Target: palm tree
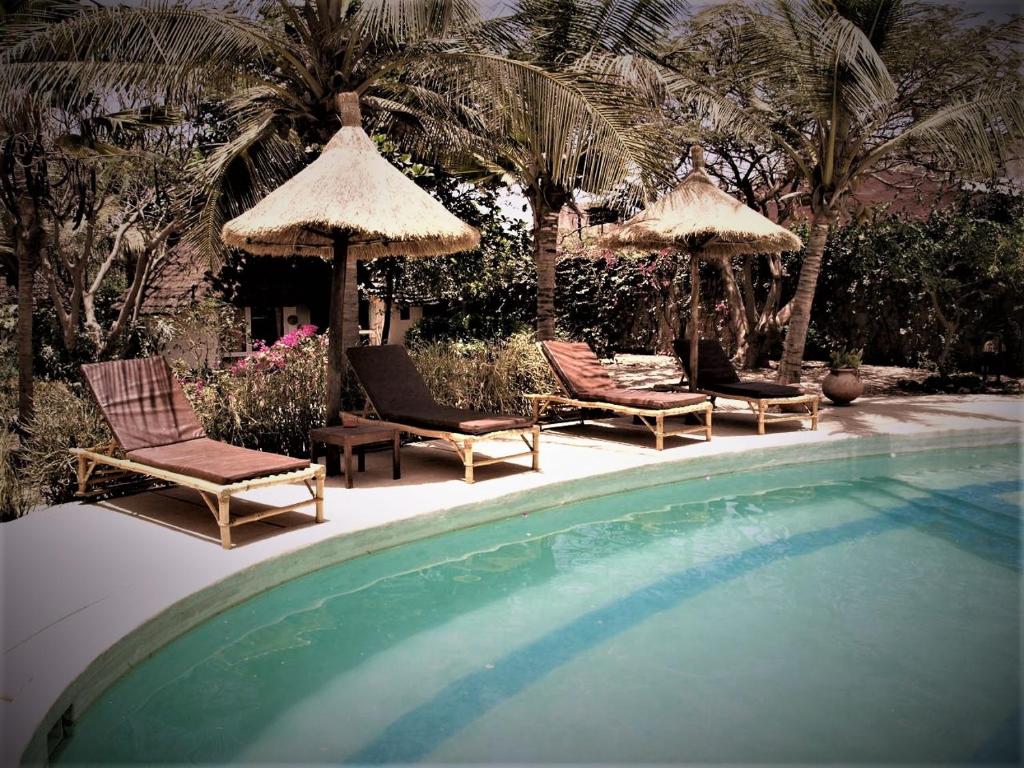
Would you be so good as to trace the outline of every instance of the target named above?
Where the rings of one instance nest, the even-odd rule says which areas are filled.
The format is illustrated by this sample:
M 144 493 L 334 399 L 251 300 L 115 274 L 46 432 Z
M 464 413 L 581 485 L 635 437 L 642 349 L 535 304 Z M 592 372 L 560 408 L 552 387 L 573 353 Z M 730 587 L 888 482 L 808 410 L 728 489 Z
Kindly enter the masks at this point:
M 42 7 L 21 24 L 0 56 L 0 109 L 32 92 L 40 98 L 87 99 L 93 94 L 159 94 L 169 103 L 187 103 L 203 91 L 208 101 L 213 90 L 224 139 L 205 159 L 201 171 L 201 199 L 185 241 L 206 258 L 217 259 L 222 249 L 219 234 L 223 222 L 245 209 L 307 163 L 337 127 L 333 96 L 344 91 L 356 92 L 374 127 L 430 159 L 452 163 L 456 157 L 494 155 L 488 139 L 514 129 L 529 146 L 533 158 L 546 158 L 540 169 L 554 181 L 543 189 L 547 194 L 576 178 L 582 165 L 587 182 L 622 178 L 640 146 L 630 130 L 630 116 L 620 107 L 630 99 L 600 92 L 600 85 L 573 72 L 551 72 L 534 62 L 523 63 L 510 56 L 513 24 L 480 23 L 474 3 L 463 0 L 367 0 L 360 2 L 313 0 L 276 0 L 239 8 L 159 3 L 134 7 Z M 348 292 L 345 345 L 355 345 L 358 333 L 355 270 L 349 269 Z M 625 29 L 627 21 L 613 14 L 609 24 Z M 606 152 L 598 160 L 589 149 L 599 144 Z
M 638 77 L 637 61 L 656 57 L 686 6 L 682 0 L 521 0 L 510 15 L 496 21 L 496 39 L 502 40 L 510 56 L 545 72 L 550 81 L 510 82 L 506 76 L 491 77 L 488 82 L 497 86 L 501 108 L 495 121 L 489 156 L 478 158 L 483 167 L 497 172 L 522 189 L 532 210 L 537 281 L 537 334 L 540 339 L 555 338 L 555 268 L 559 213 L 578 190 L 604 194 L 623 184 L 636 184 L 662 168 L 665 151 L 660 132 L 643 129 L 658 116 L 652 113 L 657 101 Z M 561 80 L 575 90 L 578 102 L 551 112 L 550 105 L 561 98 L 552 86 Z
M 1012 47 L 1021 27 L 1019 21 L 975 30 L 971 46 L 959 46 L 954 56 L 935 48 L 935 30 L 953 29 L 948 12 L 898 0 L 767 0 L 753 7 L 731 6 L 706 12 L 693 34 L 699 39 L 703 30 L 727 28 L 741 72 L 731 93 L 716 90 L 719 84 L 690 79 L 693 70 L 685 59 L 671 85 L 673 91 L 712 108 L 709 114 L 718 125 L 759 145 L 768 139 L 784 153 L 804 186 L 811 213 L 809 236 L 794 297 L 779 378 L 786 383 L 799 381 L 814 293 L 829 230 L 850 191 L 884 164 L 905 161 L 990 173 L 1009 142 L 1024 135 L 1024 96 L 1010 77 L 1005 84 L 997 74 L 1013 69 Z

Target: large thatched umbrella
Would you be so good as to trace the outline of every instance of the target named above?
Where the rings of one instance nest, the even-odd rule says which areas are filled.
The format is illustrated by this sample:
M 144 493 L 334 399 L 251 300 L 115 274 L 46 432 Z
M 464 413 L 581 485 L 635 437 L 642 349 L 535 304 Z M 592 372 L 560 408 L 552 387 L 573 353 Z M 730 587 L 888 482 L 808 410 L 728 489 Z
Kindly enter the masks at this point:
M 719 189 L 704 170 L 703 153 L 699 146 L 692 149 L 693 169 L 674 190 L 614 230 L 599 239 L 601 245 L 612 248 L 676 248 L 690 254 L 692 331 L 690 335 L 690 390 L 696 390 L 698 362 L 699 284 L 699 257 L 727 257 L 746 254 L 779 252 L 798 249 L 803 245 L 798 237 Z
M 259 255 L 309 255 L 333 260 L 329 329 L 327 423 L 337 423 L 341 406 L 346 273 L 351 261 L 401 254 L 412 257 L 449 254 L 474 248 L 479 242 L 479 232 L 452 215 L 447 209 L 381 156 L 361 125 L 358 95 L 346 92 L 337 97 L 337 108 L 343 126 L 329 142 L 320 157 L 243 214 L 228 222 L 221 232 L 225 243 Z

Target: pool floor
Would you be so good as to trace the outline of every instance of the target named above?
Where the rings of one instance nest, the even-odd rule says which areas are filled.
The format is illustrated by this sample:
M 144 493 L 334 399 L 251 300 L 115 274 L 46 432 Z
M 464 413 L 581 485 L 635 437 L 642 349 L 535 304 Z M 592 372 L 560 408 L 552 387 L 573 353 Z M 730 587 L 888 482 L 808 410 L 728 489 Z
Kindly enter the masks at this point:
M 76 725 L 59 763 L 284 763 L 903 762 L 1020 762 L 1021 453 L 1013 446 L 817 463 L 697 480 L 605 496 L 425 540 L 329 567 L 238 605 L 173 642 L 110 688 Z

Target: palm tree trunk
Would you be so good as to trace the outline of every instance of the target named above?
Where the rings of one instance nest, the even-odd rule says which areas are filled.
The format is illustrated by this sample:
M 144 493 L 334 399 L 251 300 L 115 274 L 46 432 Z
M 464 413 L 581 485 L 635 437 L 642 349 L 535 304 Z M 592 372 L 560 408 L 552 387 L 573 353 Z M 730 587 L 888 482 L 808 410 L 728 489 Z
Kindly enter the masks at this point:
M 343 322 L 342 340 L 344 349 L 357 346 L 360 342 L 359 309 L 358 278 L 358 259 L 349 253 L 347 260 L 347 264 L 345 273 Z
M 567 196 L 557 185 L 539 182 L 529 196 L 534 218 L 534 251 L 537 276 L 537 339 L 542 340 L 550 340 L 555 338 L 555 266 L 557 251 L 559 214 Z
M 385 269 L 384 313 L 382 322 L 381 339 L 381 344 L 385 346 L 389 342 L 391 323 L 391 318 L 394 301 L 395 283 L 394 272 L 390 264 Z
M 19 425 L 25 426 L 33 415 L 34 393 L 33 362 L 33 321 L 35 274 L 40 263 L 42 230 L 34 200 L 29 195 L 23 195 L 18 202 L 19 221 L 16 230 L 16 254 L 18 265 L 17 328 L 18 402 Z
M 330 426 L 339 424 L 342 407 L 343 379 L 345 367 L 345 316 L 347 312 L 347 295 L 348 273 L 355 271 L 349 269 L 348 236 L 336 236 L 333 248 L 332 276 L 328 330 L 327 398 L 326 403 L 326 423 Z
M 796 383 L 800 381 L 802 365 L 813 300 L 830 223 L 830 218 L 824 211 L 816 211 L 812 220 L 809 241 L 802 263 L 796 291 L 792 304 L 792 312 L 786 336 L 783 355 L 779 371 L 779 381 L 783 383 Z

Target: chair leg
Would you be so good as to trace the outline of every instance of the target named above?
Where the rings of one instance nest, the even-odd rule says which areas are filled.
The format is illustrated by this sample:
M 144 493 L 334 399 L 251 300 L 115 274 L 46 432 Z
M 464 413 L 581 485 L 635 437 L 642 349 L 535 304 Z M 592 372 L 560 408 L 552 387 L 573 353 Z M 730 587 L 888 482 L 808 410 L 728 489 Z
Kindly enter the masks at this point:
M 705 412 L 705 435 L 706 441 L 710 442 L 712 438 L 712 428 L 713 408 L 709 407 Z
M 532 429 L 532 471 L 540 471 L 539 451 L 540 431 L 540 426 L 536 425 Z
M 815 399 L 812 403 L 812 430 L 817 430 L 818 426 L 818 412 L 819 400 Z
M 664 415 L 660 412 L 656 417 L 656 430 L 655 434 L 656 440 L 656 451 L 662 451 L 664 447 Z
M 323 469 L 315 475 L 315 519 L 318 524 L 324 522 L 324 495 L 325 477 L 326 471 Z
M 758 402 L 758 435 L 765 435 L 765 416 L 766 406 L 763 400 Z
M 88 471 L 87 460 L 84 456 L 78 455 L 77 461 L 78 496 L 83 496 L 87 494 L 87 490 L 89 474 Z
M 393 466 L 393 479 L 398 481 L 401 477 L 401 456 L 400 452 L 401 448 L 401 432 L 395 431 L 393 438 L 392 452 Z
M 463 445 L 463 458 L 465 470 L 465 474 L 464 478 L 466 483 L 474 484 L 473 449 L 473 444 L 472 440 L 467 440 Z
M 230 504 L 230 496 L 223 495 L 218 498 L 218 523 L 220 530 L 221 541 L 223 549 L 232 549 L 229 506 Z

